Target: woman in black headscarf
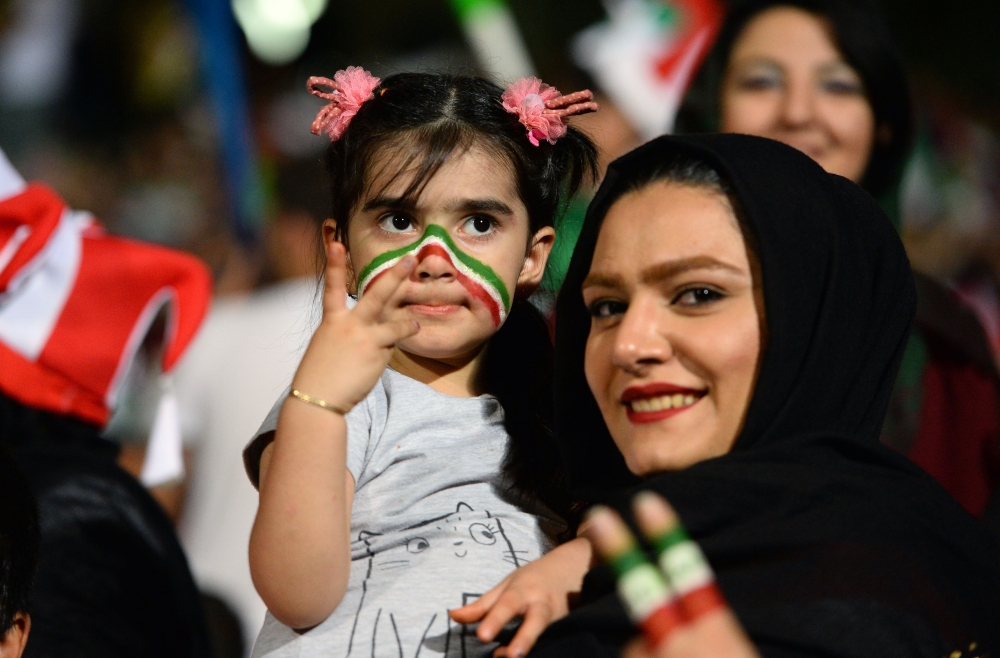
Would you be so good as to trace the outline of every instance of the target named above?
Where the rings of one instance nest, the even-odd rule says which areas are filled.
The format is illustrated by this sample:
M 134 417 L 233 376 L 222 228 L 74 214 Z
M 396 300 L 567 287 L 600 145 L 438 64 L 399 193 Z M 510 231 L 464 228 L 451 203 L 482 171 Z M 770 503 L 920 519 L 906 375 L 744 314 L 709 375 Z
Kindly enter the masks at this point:
M 739 135 L 659 138 L 614 162 L 589 211 L 557 308 L 555 430 L 573 487 L 591 501 L 609 502 L 630 519 L 627 502 L 639 488 L 655 491 L 668 499 L 713 566 L 722 592 L 758 650 L 765 656 L 945 656 L 956 650 L 970 656 L 1000 652 L 1000 547 L 928 475 L 877 441 L 914 312 L 915 293 L 908 261 L 892 226 L 869 196 L 844 178 L 828 174 L 802 153 L 771 140 Z M 599 567 L 587 574 L 576 610 L 543 633 L 531 656 L 612 656 L 635 634 L 613 591 L 611 572 Z M 650 245 L 664 209 L 649 205 L 648 191 L 658 187 L 691 192 L 673 197 L 670 213 L 687 213 L 687 232 L 675 234 L 688 251 L 677 261 L 653 262 L 640 241 L 626 239 L 629 222 Z M 698 223 L 711 235 L 719 208 L 726 208 L 741 232 L 752 289 L 713 280 L 718 249 L 702 238 Z M 702 339 L 704 319 L 739 302 L 744 306 L 697 349 L 690 342 Z M 664 412 L 663 397 L 672 397 L 675 413 Z M 692 279 L 677 278 L 682 272 L 703 271 Z M 757 355 L 748 370 L 747 354 Z

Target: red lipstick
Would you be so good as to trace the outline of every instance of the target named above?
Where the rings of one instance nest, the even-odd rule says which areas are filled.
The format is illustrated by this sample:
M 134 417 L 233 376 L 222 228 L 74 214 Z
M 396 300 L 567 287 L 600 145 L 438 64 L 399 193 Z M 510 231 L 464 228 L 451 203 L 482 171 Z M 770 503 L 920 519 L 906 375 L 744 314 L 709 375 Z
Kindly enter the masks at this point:
M 629 387 L 622 394 L 620 400 L 625 407 L 629 420 L 634 423 L 650 423 L 674 416 L 692 407 L 705 395 L 707 391 L 678 386 L 662 382 L 656 382 L 646 385 Z

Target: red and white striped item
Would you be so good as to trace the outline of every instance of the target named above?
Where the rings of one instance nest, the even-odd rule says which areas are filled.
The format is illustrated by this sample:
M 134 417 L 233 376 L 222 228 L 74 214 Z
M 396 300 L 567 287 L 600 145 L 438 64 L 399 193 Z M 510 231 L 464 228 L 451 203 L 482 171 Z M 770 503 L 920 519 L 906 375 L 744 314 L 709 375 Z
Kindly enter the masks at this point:
M 162 364 L 163 373 L 171 370 L 193 338 L 207 310 L 211 295 L 211 275 L 199 259 L 176 250 L 109 235 L 91 215 L 70 209 L 60 197 L 43 185 L 25 184 L 0 153 L 0 378 L 3 393 L 29 406 L 71 416 L 104 427 L 115 405 L 124 376 L 153 319 L 166 306 L 168 321 Z

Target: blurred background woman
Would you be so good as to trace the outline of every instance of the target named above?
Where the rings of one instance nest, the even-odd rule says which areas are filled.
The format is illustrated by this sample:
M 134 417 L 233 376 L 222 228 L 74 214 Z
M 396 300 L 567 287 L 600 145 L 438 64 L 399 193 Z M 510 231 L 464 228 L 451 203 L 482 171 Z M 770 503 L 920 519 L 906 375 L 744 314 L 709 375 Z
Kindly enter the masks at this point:
M 899 183 L 913 141 L 914 123 L 906 72 L 899 51 L 881 15 L 865 0 L 751 0 L 737 5 L 724 22 L 717 41 L 690 89 L 677 120 L 678 132 L 732 132 L 764 136 L 786 143 L 809 155 L 828 171 L 855 181 L 879 201 L 895 224 L 899 225 Z M 915 329 L 909 340 L 881 438 L 884 443 L 906 455 L 933 475 L 974 515 L 984 515 L 1000 484 L 1000 382 L 986 335 L 973 313 L 962 305 L 955 294 L 928 276 L 917 273 L 918 306 Z

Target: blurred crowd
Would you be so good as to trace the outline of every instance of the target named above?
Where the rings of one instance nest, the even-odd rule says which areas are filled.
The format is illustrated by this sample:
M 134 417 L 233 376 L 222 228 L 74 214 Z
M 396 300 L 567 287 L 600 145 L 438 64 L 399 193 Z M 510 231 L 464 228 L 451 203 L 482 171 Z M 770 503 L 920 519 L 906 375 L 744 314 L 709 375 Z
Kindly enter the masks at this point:
M 211 275 L 211 308 L 199 308 L 199 272 L 190 292 L 164 303 L 155 280 L 128 319 L 107 313 L 98 289 L 88 301 L 94 305 L 93 323 L 126 326 L 121 344 L 106 347 L 117 366 L 113 379 L 94 389 L 101 416 L 11 394 L 0 375 L 0 450 L 13 452 L 28 482 L 0 452 L 0 573 L 33 567 L 7 558 L 9 551 L 30 553 L 41 535 L 39 594 L 32 634 L 41 648 L 76 642 L 71 630 L 48 627 L 51 616 L 68 613 L 43 597 L 61 590 L 52 571 L 106 545 L 118 555 L 131 545 L 136 568 L 148 570 L 150 591 L 168 592 L 174 601 L 119 601 L 107 604 L 106 615 L 135 608 L 109 625 L 122 625 L 121 636 L 151 613 L 161 617 L 156 625 L 190 629 L 188 647 L 166 647 L 162 655 L 248 656 L 265 611 L 250 579 L 246 548 L 258 496 L 244 473 L 239 453 L 289 382 L 317 318 L 319 228 L 329 205 L 320 164 L 324 141 L 308 134 L 318 103 L 304 89 L 309 75 L 321 75 L 357 63 L 379 76 L 406 70 L 458 71 L 494 75 L 498 80 L 535 73 L 560 89 L 591 87 L 603 111 L 573 121 L 597 141 L 603 164 L 666 130 L 749 130 L 727 125 L 705 99 L 719 93 L 716 75 L 725 66 L 738 33 L 717 32 L 725 12 L 738 12 L 745 3 L 706 0 L 0 0 L 0 147 L 10 161 L 12 192 L 20 194 L 19 177 L 53 189 L 67 207 L 93 213 L 110 233 L 195 255 Z M 871 188 L 900 229 L 912 266 L 924 275 L 918 318 L 883 439 L 933 473 L 969 511 L 1000 529 L 1000 46 L 986 28 L 1000 18 L 1000 7 L 984 0 L 959 7 L 925 1 L 885 0 L 877 4 L 898 43 L 912 94 L 912 125 L 896 124 L 892 138 L 906 140 L 890 178 Z M 562 225 L 539 305 L 548 310 L 564 273 L 588 198 L 572 201 Z M 0 598 L 0 656 L 28 636 L 27 602 Z M 85 513 L 99 516 L 111 503 L 88 506 L 85 500 L 115 500 L 114 513 L 134 520 L 133 530 L 98 529 L 92 538 L 79 525 Z M 3 234 L 0 216 L 0 341 L 4 336 L 5 268 L 15 262 L 15 234 Z M 12 437 L 30 424 L 39 434 L 86 438 L 71 451 L 45 440 L 43 449 Z M 111 586 L 114 564 L 78 575 L 80 590 Z M 143 268 L 158 268 L 160 252 L 138 253 L 132 278 Z M 41 517 L 8 503 L 33 490 Z M 172 619 L 178 608 L 205 611 L 202 619 Z M 58 649 L 35 649 L 29 640 L 25 655 L 58 655 Z M 46 534 L 64 528 L 63 543 L 46 545 Z M 658 57 L 662 75 L 640 74 Z M 185 337 L 176 318 L 188 317 L 191 330 Z M 142 646 L 141 631 L 122 643 Z M 83 494 L 88 478 L 106 478 Z M 876 119 L 882 110 L 868 89 Z

